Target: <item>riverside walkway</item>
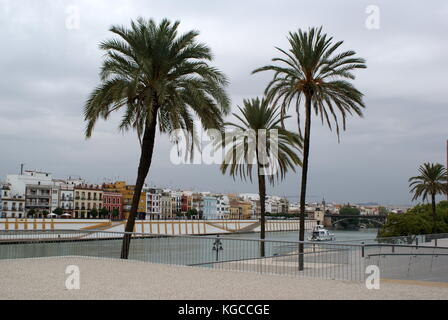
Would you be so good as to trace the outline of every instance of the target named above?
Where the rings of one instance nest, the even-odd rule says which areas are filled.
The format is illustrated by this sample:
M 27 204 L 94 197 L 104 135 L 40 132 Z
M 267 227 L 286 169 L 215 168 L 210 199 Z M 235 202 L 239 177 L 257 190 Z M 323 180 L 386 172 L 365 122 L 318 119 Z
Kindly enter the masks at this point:
M 368 290 L 364 283 L 283 276 L 238 272 L 181 266 L 173 266 L 144 262 L 82 257 L 52 257 L 22 259 L 0 260 L 0 299 L 61 299 L 65 300 L 84 299 L 92 300 L 99 299 L 182 299 L 202 300 L 207 299 L 247 300 L 264 299 L 344 299 L 448 299 L 448 284 L 444 283 L 394 280 L 382 281 L 379 290 Z M 66 269 L 70 265 L 77 265 L 80 271 L 80 290 L 67 290 L 65 284 L 67 278 Z

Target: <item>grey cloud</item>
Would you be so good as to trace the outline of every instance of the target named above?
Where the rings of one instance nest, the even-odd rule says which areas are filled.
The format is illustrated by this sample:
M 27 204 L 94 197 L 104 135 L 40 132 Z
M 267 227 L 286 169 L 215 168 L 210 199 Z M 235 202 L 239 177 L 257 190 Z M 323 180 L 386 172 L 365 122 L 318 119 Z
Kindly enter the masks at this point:
M 327 200 L 350 202 L 375 201 L 386 203 L 410 203 L 407 181 L 422 161 L 445 162 L 444 141 L 448 136 L 446 121 L 448 117 L 446 84 L 448 45 L 445 40 L 448 29 L 448 2 L 440 0 L 427 3 L 403 1 L 376 0 L 381 12 L 381 29 L 369 31 L 364 27 L 366 7 L 371 1 L 231 1 L 126 1 L 104 0 L 100 1 L 0 0 L 0 40 L 2 44 L 0 71 L 0 176 L 17 171 L 21 162 L 25 162 L 27 167 L 51 171 L 58 176 L 79 174 L 95 182 L 107 178 L 120 178 L 132 182 L 135 177 L 138 158 L 138 143 L 134 133 L 122 134 L 116 130 L 120 115 L 116 114 L 111 121 L 99 123 L 91 140 L 84 140 L 83 133 L 82 107 L 90 92 L 99 82 L 98 75 L 102 54 L 98 48 L 99 42 L 111 36 L 107 29 L 114 24 L 125 24 L 139 16 L 181 20 L 181 30 L 199 29 L 200 40 L 210 45 L 215 55 L 215 64 L 227 74 L 231 82 L 229 89 L 234 106 L 241 105 L 242 99 L 261 95 L 271 74 L 250 75 L 252 69 L 269 63 L 272 57 L 279 55 L 274 46 L 287 48 L 287 31 L 321 25 L 337 40 L 345 40 L 344 49 L 354 49 L 361 56 L 367 59 L 368 69 L 359 72 L 355 83 L 365 94 L 366 105 L 365 118 L 348 118 L 348 128 L 338 145 L 336 135 L 317 121 L 313 123 L 309 200 L 320 200 L 324 195 Z M 221 175 L 216 166 L 174 166 L 169 161 L 170 139 L 159 136 L 148 182 L 156 185 L 226 192 L 257 192 L 256 184 L 238 182 Z M 297 172 L 269 191 L 281 195 L 293 196 L 298 194 L 299 176 Z M 80 30 L 65 29 L 66 9 L 71 4 L 80 9 Z M 296 131 L 296 121 L 294 117 L 288 124 L 291 129 Z

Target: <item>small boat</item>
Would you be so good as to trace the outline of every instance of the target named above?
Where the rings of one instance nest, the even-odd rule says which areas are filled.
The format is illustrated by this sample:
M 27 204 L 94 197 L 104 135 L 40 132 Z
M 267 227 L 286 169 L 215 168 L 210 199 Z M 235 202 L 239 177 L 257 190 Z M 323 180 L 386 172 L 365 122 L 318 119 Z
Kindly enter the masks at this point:
M 331 233 L 326 229 L 325 229 L 323 225 L 318 225 L 313 228 L 313 230 L 311 236 L 308 237 L 308 241 L 330 241 L 335 240 L 335 237 L 333 233 Z

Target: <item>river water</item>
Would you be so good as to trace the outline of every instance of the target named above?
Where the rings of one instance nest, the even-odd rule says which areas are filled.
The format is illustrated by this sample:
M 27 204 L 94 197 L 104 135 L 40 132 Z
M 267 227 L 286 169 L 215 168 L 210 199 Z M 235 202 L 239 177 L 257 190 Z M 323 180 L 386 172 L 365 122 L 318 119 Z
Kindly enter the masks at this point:
M 352 241 L 371 240 L 375 239 L 377 235 L 378 229 L 361 229 L 357 231 L 347 230 L 330 230 L 330 232 L 335 234 L 336 241 Z M 266 232 L 266 239 L 269 240 L 298 241 L 298 231 L 282 231 L 280 232 Z M 221 237 L 226 238 L 224 237 L 247 239 L 257 239 L 260 237 L 260 233 L 246 233 L 242 234 L 238 234 L 224 235 Z M 305 232 L 305 241 L 308 236 L 310 232 Z
M 147 238 L 135 239 L 131 240 L 130 258 L 138 260 L 160 263 L 181 264 L 196 264 L 219 261 L 228 261 L 238 259 L 247 259 L 258 258 L 260 254 L 260 244 L 256 241 L 251 241 L 260 237 L 260 233 L 247 233 L 243 234 L 229 234 L 221 235 L 221 249 L 217 252 L 213 250 L 217 236 L 173 237 Z M 18 244 L 0 244 L 0 259 L 22 258 L 56 256 L 85 256 L 119 258 L 121 249 L 122 238 L 115 239 L 86 241 L 52 242 L 37 242 Z M 298 240 L 298 231 L 284 231 L 282 232 L 266 232 L 266 240 L 273 240 L 292 241 L 289 243 L 265 242 L 266 255 L 273 255 L 285 249 L 290 250 L 297 250 L 294 242 Z M 376 238 L 377 229 L 363 229 L 358 231 L 333 230 L 337 241 L 351 241 L 372 240 Z M 253 239 L 246 241 L 243 239 Z

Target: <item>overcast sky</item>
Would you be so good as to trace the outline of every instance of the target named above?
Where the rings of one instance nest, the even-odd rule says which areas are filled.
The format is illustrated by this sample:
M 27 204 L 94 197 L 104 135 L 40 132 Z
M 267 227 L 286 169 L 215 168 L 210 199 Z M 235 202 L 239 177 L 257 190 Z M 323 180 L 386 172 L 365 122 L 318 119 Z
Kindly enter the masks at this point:
M 134 133 L 123 134 L 117 131 L 118 114 L 108 122 L 100 122 L 91 140 L 84 140 L 82 111 L 83 105 L 90 92 L 99 82 L 98 72 L 103 58 L 97 44 L 111 37 L 110 25 L 129 25 L 130 20 L 141 16 L 158 20 L 165 18 L 181 21 L 181 31 L 195 29 L 200 31 L 199 41 L 209 44 L 215 55 L 214 65 L 221 69 L 230 79 L 229 91 L 234 109 L 245 98 L 261 96 L 271 74 L 250 75 L 253 69 L 269 63 L 271 58 L 278 55 L 274 46 L 287 48 L 287 31 L 323 25 L 324 31 L 338 40 L 344 40 L 344 49 L 352 49 L 367 60 L 368 69 L 357 72 L 355 84 L 365 95 L 365 118 L 348 118 L 347 131 L 342 134 L 341 143 L 316 117 L 312 129 L 308 200 L 314 201 L 361 202 L 373 201 L 385 204 L 409 204 L 411 199 L 407 179 L 415 173 L 422 162 L 445 162 L 445 144 L 448 137 L 448 92 L 446 76 L 448 72 L 448 4 L 447 0 L 415 1 L 292 1 L 136 1 L 88 0 L 84 1 L 0 0 L 0 180 L 8 173 L 17 173 L 24 162 L 26 169 L 48 170 L 56 177 L 79 175 L 94 183 L 116 179 L 135 182 L 140 146 Z M 243 183 L 222 175 L 216 166 L 192 165 L 174 166 L 169 161 L 170 144 L 167 137 L 158 136 L 154 159 L 147 182 L 157 186 L 219 192 L 257 192 L 257 184 Z M 298 194 L 300 174 L 296 173 L 270 189 L 269 193 L 292 197 Z M 369 30 L 365 24 L 368 15 L 365 8 L 375 4 L 380 10 L 380 29 Z M 73 22 L 72 15 L 79 11 L 79 29 Z

